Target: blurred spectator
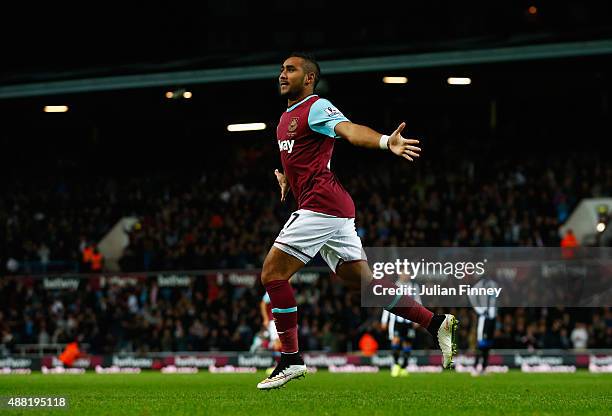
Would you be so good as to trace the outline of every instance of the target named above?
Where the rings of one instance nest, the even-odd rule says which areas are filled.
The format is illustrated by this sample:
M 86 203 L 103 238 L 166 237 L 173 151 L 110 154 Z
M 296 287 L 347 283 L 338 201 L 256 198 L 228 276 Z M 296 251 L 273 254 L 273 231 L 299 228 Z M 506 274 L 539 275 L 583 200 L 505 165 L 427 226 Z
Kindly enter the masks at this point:
M 332 327 L 332 322 L 327 322 L 323 327 L 321 337 L 321 345 L 323 350 L 329 352 L 336 352 L 339 350 L 338 343 L 338 338 L 335 331 Z

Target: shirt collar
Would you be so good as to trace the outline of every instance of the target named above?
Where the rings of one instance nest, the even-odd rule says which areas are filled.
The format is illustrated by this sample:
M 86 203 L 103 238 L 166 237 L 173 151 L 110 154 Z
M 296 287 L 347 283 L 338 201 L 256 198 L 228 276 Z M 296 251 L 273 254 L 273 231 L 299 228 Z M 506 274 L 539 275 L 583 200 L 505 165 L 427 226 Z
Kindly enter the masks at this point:
M 319 96 L 316 94 L 312 94 L 308 96 L 304 98 L 304 99 L 293 105 L 288 108 L 287 108 L 286 112 L 289 112 L 296 108 L 296 107 L 300 105 L 311 98 L 314 97 Z

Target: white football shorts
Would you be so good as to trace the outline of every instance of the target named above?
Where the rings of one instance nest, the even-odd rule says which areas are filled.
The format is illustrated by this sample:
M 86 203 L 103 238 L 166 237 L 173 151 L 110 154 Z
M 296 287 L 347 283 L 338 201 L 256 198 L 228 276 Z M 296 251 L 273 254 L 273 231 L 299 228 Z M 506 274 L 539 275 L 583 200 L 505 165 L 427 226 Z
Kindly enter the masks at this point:
M 348 261 L 366 260 L 361 241 L 356 231 L 354 218 L 341 218 L 304 209 L 293 212 L 274 242 L 275 247 L 297 258 L 305 264 L 309 262 L 319 252 L 334 273 L 338 265 Z

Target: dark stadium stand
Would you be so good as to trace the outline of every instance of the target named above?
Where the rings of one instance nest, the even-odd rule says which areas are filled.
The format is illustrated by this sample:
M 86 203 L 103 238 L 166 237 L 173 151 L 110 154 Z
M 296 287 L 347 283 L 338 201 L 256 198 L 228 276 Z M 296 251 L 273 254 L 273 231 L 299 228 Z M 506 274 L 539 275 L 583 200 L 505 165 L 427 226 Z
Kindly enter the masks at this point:
M 258 308 L 262 287 L 240 288 L 227 283 L 219 287 L 200 277 L 185 288 L 159 288 L 150 278 L 133 287 L 98 286 L 92 281 L 72 291 L 47 290 L 43 280 L 26 277 L 79 271 L 83 240 L 97 240 L 122 216 L 137 215 L 141 222 L 130 234 L 130 244 L 120 264 L 123 272 L 219 269 L 257 269 L 291 207 L 281 205 L 266 163 L 275 156 L 271 150 L 249 146 L 236 151 L 235 164 L 224 172 L 200 171 L 195 174 L 173 172 L 119 181 L 111 177 L 77 178 L 50 178 L 10 184 L 0 210 L 0 223 L 4 225 L 3 266 L 6 277 L 0 280 L 0 323 L 4 350 L 14 350 L 18 344 L 62 344 L 77 336 L 96 353 L 166 351 L 205 351 L 248 350 L 261 325 Z M 559 246 L 558 228 L 581 198 L 612 194 L 612 166 L 592 155 L 572 160 L 551 156 L 546 161 L 524 158 L 516 165 L 510 156 L 499 162 L 457 160 L 454 155 L 412 166 L 369 163 L 367 170 L 353 171 L 341 156 L 336 159 L 338 174 L 357 202 L 357 229 L 365 246 Z M 296 284 L 300 307 L 302 345 L 305 350 L 354 351 L 363 332 L 374 333 L 381 346 L 387 345 L 386 334 L 379 328 L 379 309 L 354 307 L 360 303 L 334 280 L 318 279 L 315 285 Z M 496 334 L 499 348 L 572 348 L 571 335 L 577 325 L 586 324 L 589 348 L 612 347 L 612 309 L 573 309 L 502 309 Z M 461 309 L 454 311 L 461 321 L 460 348 L 474 348 L 475 315 L 471 310 Z M 431 348 L 429 337 L 421 335 L 417 341 L 417 348 Z M 323 265 L 319 258 L 312 265 Z

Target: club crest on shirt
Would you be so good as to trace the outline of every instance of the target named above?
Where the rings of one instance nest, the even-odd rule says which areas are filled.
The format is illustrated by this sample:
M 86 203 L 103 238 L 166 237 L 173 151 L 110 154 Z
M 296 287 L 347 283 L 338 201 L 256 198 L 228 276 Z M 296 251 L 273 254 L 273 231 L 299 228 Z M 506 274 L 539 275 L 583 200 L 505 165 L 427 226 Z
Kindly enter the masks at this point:
M 288 128 L 288 132 L 293 132 L 297 129 L 299 117 L 292 117 L 291 121 L 289 124 Z

